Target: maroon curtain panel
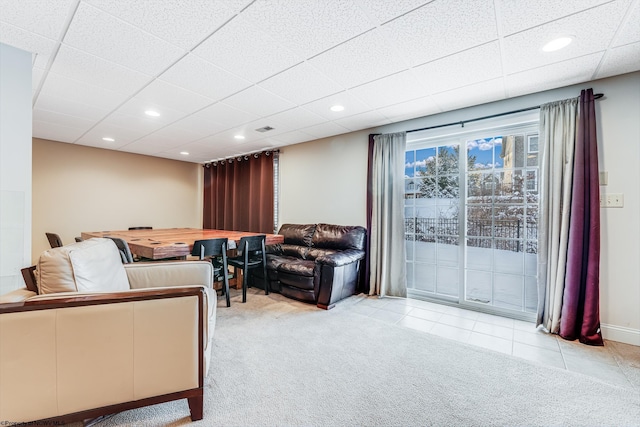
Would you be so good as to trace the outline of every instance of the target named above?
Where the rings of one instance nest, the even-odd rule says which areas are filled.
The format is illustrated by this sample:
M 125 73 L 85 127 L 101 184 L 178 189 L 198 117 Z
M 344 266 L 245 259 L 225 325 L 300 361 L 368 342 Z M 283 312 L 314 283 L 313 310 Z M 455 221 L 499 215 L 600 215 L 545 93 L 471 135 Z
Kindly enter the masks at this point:
M 205 165 L 204 182 L 204 205 L 203 228 L 253 232 L 270 234 L 274 232 L 274 180 L 273 153 L 263 153 L 256 155 L 242 156 L 241 160 L 234 159 L 216 162 Z
M 600 219 L 599 194 L 599 182 L 595 110 L 595 100 L 592 89 L 581 91 L 577 126 L 569 236 L 566 273 L 559 335 L 566 339 L 573 340 L 577 338 L 583 343 L 591 345 L 604 345 L 600 329 L 599 304 Z

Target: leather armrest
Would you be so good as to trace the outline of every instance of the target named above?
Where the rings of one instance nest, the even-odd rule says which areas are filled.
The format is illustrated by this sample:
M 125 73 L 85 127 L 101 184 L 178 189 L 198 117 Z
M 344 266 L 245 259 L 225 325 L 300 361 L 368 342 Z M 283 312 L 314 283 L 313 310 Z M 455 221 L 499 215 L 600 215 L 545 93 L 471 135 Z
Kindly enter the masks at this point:
M 349 249 L 332 254 L 328 255 L 324 255 L 317 258 L 315 262 L 328 265 L 335 267 L 346 265 L 355 262 L 364 258 L 365 252 L 361 250 Z
M 180 261 L 176 262 L 162 262 L 140 263 L 124 264 L 131 289 L 137 289 L 153 287 L 164 287 L 187 286 L 199 285 L 211 288 L 213 283 L 213 268 L 211 262 L 207 261 Z
M 31 291 L 26 288 L 21 288 L 2 295 L 0 295 L 0 304 L 21 302 L 26 300 L 31 297 L 37 295 L 35 292 Z
M 270 254 L 281 255 L 282 253 L 282 248 L 281 244 L 276 244 L 272 245 L 267 245 L 265 248 L 265 250 L 266 254 Z

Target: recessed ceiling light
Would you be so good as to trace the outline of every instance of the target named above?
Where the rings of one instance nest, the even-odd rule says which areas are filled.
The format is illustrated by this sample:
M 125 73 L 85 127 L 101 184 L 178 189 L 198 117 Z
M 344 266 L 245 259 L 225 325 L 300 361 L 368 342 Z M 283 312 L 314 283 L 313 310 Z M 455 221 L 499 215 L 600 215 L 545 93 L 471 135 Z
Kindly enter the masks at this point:
M 245 138 L 245 136 L 243 135 L 235 135 L 234 138 L 240 140 L 244 140 Z
M 559 50 L 569 45 L 573 41 L 573 37 L 569 36 L 562 36 L 550 41 L 543 46 L 542 50 L 546 52 L 551 52 Z
M 146 113 L 145 114 L 152 117 L 156 117 L 160 116 L 160 113 L 156 111 L 152 110 L 148 110 L 144 112 Z
M 180 152 L 181 155 L 185 155 L 185 156 L 189 155 L 189 152 L 185 151 Z
M 343 111 L 345 109 L 344 106 L 340 105 L 335 105 L 330 108 L 331 111 L 338 112 Z
M 113 138 L 107 137 L 103 137 L 102 140 L 109 142 L 113 142 L 116 140 Z

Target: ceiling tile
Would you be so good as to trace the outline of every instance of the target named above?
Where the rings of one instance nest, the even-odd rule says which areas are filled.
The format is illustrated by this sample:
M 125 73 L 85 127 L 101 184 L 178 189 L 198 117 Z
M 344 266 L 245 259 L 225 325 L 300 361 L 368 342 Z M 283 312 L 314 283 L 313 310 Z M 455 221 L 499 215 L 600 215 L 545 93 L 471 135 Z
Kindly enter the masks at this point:
M 404 71 L 351 89 L 348 91 L 357 97 L 373 108 L 380 108 L 414 99 L 423 97 L 429 94 L 429 93 L 412 71 Z
M 424 97 L 420 98 L 377 109 L 377 111 L 382 114 L 393 122 L 395 122 L 435 114 L 441 112 L 441 110 L 431 97 Z
M 35 108 L 32 113 L 33 120 L 42 123 L 56 124 L 67 127 L 73 128 L 73 127 L 86 130 L 93 126 L 96 120 L 92 120 L 81 117 L 64 114 L 57 112 L 45 110 L 39 108 Z
M 638 42 L 613 49 L 606 53 L 603 64 L 600 67 L 595 77 L 598 78 L 602 78 L 628 72 L 640 70 L 640 42 Z
M 321 116 L 309 111 L 301 107 L 292 109 L 261 119 L 268 125 L 273 127 L 280 133 L 315 125 L 322 123 L 327 122 L 327 119 Z
M 500 11 L 502 35 L 509 35 L 571 15 L 611 1 L 612 0 L 537 0 L 533 8 L 531 3 L 515 0 L 496 0 L 496 4 Z
M 51 55 L 55 49 L 57 43 L 56 41 L 5 23 L 0 22 L 0 34 L 2 34 L 2 43 L 33 53 L 35 58 L 34 66 L 44 69 L 46 68 Z
M 96 85 L 93 85 L 57 74 L 52 71 L 46 74 L 40 97 L 46 97 L 62 99 L 72 101 L 80 104 L 89 105 L 106 110 L 111 111 L 126 99 L 126 95 L 121 93 L 115 92 Z
M 129 117 L 122 115 L 113 115 L 104 121 L 99 123 L 80 138 L 76 142 L 83 145 L 120 148 L 152 132 L 159 127 L 152 124 L 139 124 L 137 127 Z M 116 140 L 113 142 L 106 142 L 101 139 L 104 137 L 109 137 Z M 127 125 L 132 125 L 131 127 L 127 127 Z
M 353 131 L 375 127 L 391 123 L 390 120 L 378 111 L 371 111 L 335 120 L 337 124 Z
M 451 0 L 446 2 L 440 1 L 435 1 L 386 24 L 381 28 L 385 30 L 400 51 L 412 65 L 418 65 L 476 46 L 484 44 L 497 39 L 496 17 L 492 0 L 476 0 L 472 2 L 465 0 Z
M 167 107 L 168 104 L 158 104 L 136 98 L 132 98 L 118 108 L 115 112 L 105 119 L 105 122 L 110 122 L 116 125 L 129 126 L 141 126 L 146 129 L 154 130 L 186 117 L 186 113 Z M 157 111 L 160 115 L 156 117 L 146 115 L 145 112 L 149 110 Z
M 74 18 L 64 38 L 65 44 L 131 69 L 151 75 L 156 75 L 160 73 L 186 53 L 186 51 L 122 21 L 85 3 L 81 2 Z
M 51 95 L 41 93 L 35 105 L 35 109 L 54 111 L 71 116 L 72 116 L 93 121 L 94 123 L 104 118 L 110 113 L 110 109 L 101 108 L 95 105 L 89 105 Z
M 372 110 L 372 107 L 371 107 L 360 100 L 348 91 L 345 91 L 305 104 L 304 108 L 321 116 L 329 120 L 334 120 L 365 112 Z M 335 105 L 340 105 L 344 107 L 344 110 L 339 112 L 333 112 L 330 108 Z
M 175 126 L 184 127 L 199 132 L 205 132 L 208 130 L 213 130 L 207 134 L 211 135 L 260 118 L 257 115 L 234 108 L 224 103 L 217 103 L 189 116 L 182 119 Z
M 76 4 L 77 0 L 59 0 L 53 1 L 31 0 L 0 0 L 0 21 L 5 22 L 34 33 L 56 40 L 61 36 L 67 18 L 71 13 Z
M 616 36 L 613 46 L 616 47 L 640 41 L 640 2 L 636 1 L 626 18 L 626 22 Z
M 360 85 L 382 77 L 390 75 L 409 68 L 409 63 L 405 61 L 387 41 L 380 30 L 372 30 L 337 46 L 313 58 L 309 62 L 319 70 L 342 86 L 348 88 Z
M 482 82 L 440 93 L 432 96 L 435 103 L 444 111 L 448 111 L 466 107 L 500 100 L 506 98 L 505 91 L 504 82 L 503 78 L 500 78 Z
M 55 141 L 66 142 L 73 142 L 87 130 L 76 127 L 69 127 L 54 123 L 44 122 L 33 120 L 32 127 L 32 137 L 37 138 L 46 139 Z
M 32 70 L 32 95 L 36 93 L 34 92 L 38 89 L 41 82 L 44 77 L 45 73 L 45 70 L 37 67 L 33 67 Z
M 499 43 L 496 41 L 443 58 L 412 69 L 413 72 L 427 89 L 429 93 L 437 93 L 502 76 L 500 49 Z
M 614 2 L 605 5 L 519 33 L 504 38 L 503 44 L 505 72 L 509 74 L 516 73 L 524 70 L 542 66 L 596 52 L 605 50 L 610 44 L 616 32 L 617 24 L 624 13 Z M 563 49 L 553 52 L 542 52 L 542 46 L 558 36 L 567 34 L 575 36 L 573 43 Z M 593 22 L 599 22 L 595 26 Z
M 181 1 L 169 0 L 135 1 L 107 0 L 84 0 L 84 1 L 149 33 L 184 49 L 190 49 L 218 28 L 237 12 L 227 7 L 230 2 L 226 0 L 197 0 Z
M 356 5 L 368 16 L 375 25 L 379 25 L 411 11 L 423 5 L 432 1 L 433 0 L 395 0 L 391 2 L 387 0 L 353 0 Z
M 284 70 L 300 62 L 304 58 L 294 54 L 248 22 L 241 16 L 237 16 L 198 47 L 193 50 L 194 54 L 220 67 L 254 83 L 258 82 Z
M 223 99 L 252 85 L 249 81 L 236 76 L 190 53 L 173 66 L 159 77 L 160 79 L 210 98 L 217 101 Z
M 258 0 L 241 14 L 251 20 L 253 25 L 261 29 L 277 41 L 303 58 L 309 58 L 351 38 L 363 33 L 375 26 L 359 8 L 351 2 L 340 0 L 306 1 L 276 0 Z
M 302 104 L 343 91 L 345 87 L 342 87 L 312 66 L 307 62 L 303 62 L 276 75 L 266 80 L 260 82 L 259 86 L 279 95 L 288 100 L 298 105 Z
M 506 80 L 506 86 L 509 97 L 514 97 L 579 83 L 589 81 L 593 75 L 604 53 L 600 52 L 594 54 L 580 57 L 515 74 L 509 75 Z
M 73 48 L 63 45 L 56 56 L 56 60 L 49 71 L 102 88 L 121 93 L 130 94 L 137 91 L 143 87 L 151 78 L 146 75 Z
M 223 103 L 259 116 L 267 116 L 295 107 L 296 105 L 258 86 L 253 86 L 225 99 Z
M 138 142 L 144 142 L 148 140 L 159 140 L 177 145 L 190 143 L 201 139 L 212 134 L 214 132 L 202 132 L 198 129 L 186 128 L 180 125 L 180 121 L 161 128 L 154 132 L 139 139 Z
M 315 137 L 303 131 L 297 130 L 285 133 L 270 138 L 278 143 L 287 145 L 288 144 L 294 144 L 303 142 L 315 139 Z
M 324 124 L 307 127 L 299 130 L 316 138 L 322 138 L 336 135 L 343 134 L 350 132 L 350 130 L 334 122 L 329 122 Z
M 212 99 L 199 95 L 191 91 L 183 89 L 160 80 L 156 80 L 136 94 L 135 98 L 141 101 L 147 102 L 155 104 L 160 108 L 166 105 L 177 111 L 180 111 L 189 114 L 213 103 Z

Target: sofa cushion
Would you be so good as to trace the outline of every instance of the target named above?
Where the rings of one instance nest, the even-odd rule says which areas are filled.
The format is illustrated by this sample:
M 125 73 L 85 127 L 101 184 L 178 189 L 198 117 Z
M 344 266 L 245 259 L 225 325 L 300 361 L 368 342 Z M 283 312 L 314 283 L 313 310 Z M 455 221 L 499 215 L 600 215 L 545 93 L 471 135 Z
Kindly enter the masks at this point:
M 311 260 L 305 260 L 294 259 L 283 263 L 278 266 L 277 270 L 282 273 L 294 274 L 300 276 L 313 277 L 314 273 L 315 262 Z
M 40 294 L 47 294 L 63 292 L 108 292 L 129 290 L 129 283 L 117 247 L 111 239 L 99 238 L 93 238 L 81 242 L 47 250 L 40 256 L 36 271 L 37 284 Z
M 278 233 L 284 236 L 284 243 L 292 245 L 297 245 L 310 247 L 312 244 L 312 240 L 316 226 L 315 224 L 283 224 Z
M 313 247 L 318 248 L 327 248 L 339 250 L 354 249 L 364 250 L 366 232 L 366 228 L 359 226 L 345 226 L 325 224 L 317 224 L 312 240 Z
M 309 247 L 307 246 L 288 244 L 280 244 L 280 253 L 285 256 L 301 259 L 306 259 L 308 251 L 309 251 Z
M 317 248 L 313 248 L 309 250 L 307 254 L 307 258 L 311 260 L 316 260 L 318 257 L 330 255 L 334 254 L 341 251 L 339 251 L 334 249 Z

